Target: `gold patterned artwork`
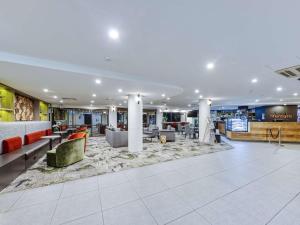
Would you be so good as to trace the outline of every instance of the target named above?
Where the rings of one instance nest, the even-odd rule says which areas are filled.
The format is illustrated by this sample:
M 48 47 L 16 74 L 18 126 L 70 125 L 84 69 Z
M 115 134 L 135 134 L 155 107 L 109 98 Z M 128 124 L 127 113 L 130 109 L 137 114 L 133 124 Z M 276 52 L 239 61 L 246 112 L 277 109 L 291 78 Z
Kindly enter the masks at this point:
M 33 119 L 33 101 L 29 98 L 20 95 L 16 95 L 15 98 L 16 98 L 15 105 L 15 120 L 18 121 L 32 121 Z

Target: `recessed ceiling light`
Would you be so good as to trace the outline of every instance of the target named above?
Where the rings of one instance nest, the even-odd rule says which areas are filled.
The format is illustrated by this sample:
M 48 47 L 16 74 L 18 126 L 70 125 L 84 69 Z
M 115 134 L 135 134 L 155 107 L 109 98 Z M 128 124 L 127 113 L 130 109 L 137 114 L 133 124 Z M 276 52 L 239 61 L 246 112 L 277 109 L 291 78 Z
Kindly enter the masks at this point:
M 55 99 L 59 98 L 55 95 L 55 96 L 52 97 Z
M 199 97 L 200 99 L 203 98 L 203 95 L 200 95 Z
M 151 100 L 150 104 L 152 105 L 153 103 Z
M 127 102 L 126 100 L 122 102 L 124 102 L 125 105 Z
M 100 84 L 101 82 L 101 80 L 100 79 L 96 79 L 95 82 L 96 84 Z
M 121 93 L 124 91 L 122 89 L 118 89 L 118 92 Z
M 210 62 L 211 63 L 207 63 L 206 67 L 209 71 L 210 70 L 214 69 L 215 66 L 214 63 Z
M 122 106 L 122 103 L 119 103 L 119 106 Z
M 61 103 L 63 103 L 63 100 L 58 101 Z
M 119 31 L 115 29 L 110 29 L 108 33 L 108 36 L 113 40 L 118 40 L 119 38 Z
M 194 92 L 197 94 L 199 93 L 199 90 L 197 89 L 196 88 Z
M 168 97 L 167 100 L 170 100 L 170 97 Z
M 49 90 L 47 89 L 43 89 L 43 91 L 47 93 Z
M 256 99 L 255 102 L 259 102 L 259 99 Z
M 191 104 L 188 104 L 188 107 L 191 107 Z
M 275 89 L 279 92 L 282 91 L 282 87 L 278 87 Z
M 288 105 L 286 104 L 285 102 L 284 106 Z
M 96 101 L 92 100 L 89 102 L 93 103 Z
M 164 93 L 160 96 L 165 97 L 165 94 Z
M 298 96 L 298 93 L 293 93 L 294 96 Z
M 253 83 L 257 83 L 258 81 L 258 79 L 256 78 L 254 78 L 250 81 Z
M 94 97 L 96 97 L 96 94 L 91 95 Z
M 284 99 L 280 99 L 280 102 L 284 101 L 282 100 Z

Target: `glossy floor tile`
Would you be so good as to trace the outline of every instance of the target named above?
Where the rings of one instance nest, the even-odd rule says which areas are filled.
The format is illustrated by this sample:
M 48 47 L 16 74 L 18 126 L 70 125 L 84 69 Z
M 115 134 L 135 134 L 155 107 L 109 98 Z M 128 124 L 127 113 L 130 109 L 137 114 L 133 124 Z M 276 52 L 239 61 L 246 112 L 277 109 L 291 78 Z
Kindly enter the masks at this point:
M 286 144 L 280 148 L 273 144 L 263 143 L 229 142 L 235 147 L 231 150 L 225 151 L 172 161 L 130 170 L 93 177 L 78 180 L 14 193 L 0 194 L 0 225 L 17 225 L 21 224 L 32 225 L 81 225 L 85 224 L 96 225 L 159 225 L 163 224 L 178 225 L 284 225 L 300 225 L 300 145 Z

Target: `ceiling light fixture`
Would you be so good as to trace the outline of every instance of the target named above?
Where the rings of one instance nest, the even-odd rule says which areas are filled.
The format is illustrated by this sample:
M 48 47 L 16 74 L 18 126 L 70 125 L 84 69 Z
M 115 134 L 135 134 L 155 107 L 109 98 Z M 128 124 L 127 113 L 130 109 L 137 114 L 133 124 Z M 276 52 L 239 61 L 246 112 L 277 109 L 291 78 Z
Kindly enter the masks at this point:
M 63 100 L 58 101 L 61 103 L 63 103 Z
M 122 103 L 119 103 L 119 106 L 122 106 Z
M 110 29 L 108 33 L 108 36 L 113 40 L 118 40 L 119 38 L 119 31 L 115 29 Z
M 167 99 L 169 102 L 170 98 L 170 97 L 168 97 Z
M 47 89 L 43 89 L 43 90 L 46 94 L 49 90 Z
M 295 96 L 298 96 L 298 93 L 296 92 L 292 94 Z
M 199 90 L 197 89 L 195 89 L 195 93 L 198 94 L 199 92 Z
M 211 63 L 207 63 L 206 68 L 207 70 L 211 70 L 214 69 L 215 66 L 214 63 L 210 62 Z
M 165 94 L 164 93 L 160 96 L 165 97 Z
M 89 102 L 93 103 L 96 101 L 92 100 Z
M 259 102 L 259 99 L 256 99 L 255 102 Z
M 121 93 L 124 91 L 122 89 L 118 89 L 118 92 Z
M 191 107 L 191 104 L 188 104 L 188 107 Z
M 199 98 L 202 99 L 203 97 L 203 95 L 200 95 Z
M 151 100 L 150 104 L 152 105 L 153 103 Z
M 251 83 L 257 83 L 258 81 L 258 79 L 257 78 L 253 78 L 251 81 Z
M 284 101 L 282 100 L 284 99 L 280 99 L 280 102 Z
M 101 80 L 100 79 L 96 79 L 95 82 L 96 84 L 100 84 L 101 82 Z
M 55 96 L 52 97 L 55 99 L 59 98 L 55 95 Z
M 96 97 L 96 94 L 93 94 L 92 97 Z
M 278 87 L 275 89 L 279 92 L 282 91 L 282 87 Z

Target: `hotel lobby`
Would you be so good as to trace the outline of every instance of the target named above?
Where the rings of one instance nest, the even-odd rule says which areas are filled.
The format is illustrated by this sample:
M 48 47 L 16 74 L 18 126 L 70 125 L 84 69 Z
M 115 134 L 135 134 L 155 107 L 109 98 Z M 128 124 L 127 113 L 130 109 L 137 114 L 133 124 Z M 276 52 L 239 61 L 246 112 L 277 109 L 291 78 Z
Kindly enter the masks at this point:
M 0 225 L 249 225 L 300 225 L 300 55 L 298 49 L 300 32 L 294 24 L 300 19 L 297 1 L 201 1 L 97 1 L 90 0 L 62 1 L 11 1 L 2 2 L 0 12 Z

